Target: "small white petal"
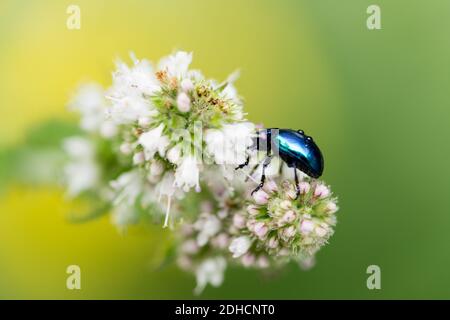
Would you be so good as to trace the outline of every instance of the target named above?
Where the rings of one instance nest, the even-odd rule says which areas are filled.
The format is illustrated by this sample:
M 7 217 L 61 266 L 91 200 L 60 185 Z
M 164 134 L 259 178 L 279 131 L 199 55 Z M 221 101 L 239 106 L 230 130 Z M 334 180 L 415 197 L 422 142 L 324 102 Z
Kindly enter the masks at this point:
M 194 85 L 190 79 L 188 78 L 182 80 L 180 85 L 182 90 L 185 92 L 188 92 L 194 89 Z
M 179 110 L 179 111 L 184 113 L 189 111 L 191 106 L 191 102 L 189 97 L 186 93 L 182 92 L 178 94 L 177 99 L 177 106 Z
M 233 258 L 237 258 L 241 256 L 247 252 L 251 245 L 251 240 L 246 236 L 240 236 L 240 237 L 233 239 L 229 247 L 230 252 L 234 253 L 233 254 Z
M 133 160 L 133 164 L 138 165 L 144 163 L 145 159 L 145 156 L 143 152 L 139 152 L 135 154 L 134 153 Z

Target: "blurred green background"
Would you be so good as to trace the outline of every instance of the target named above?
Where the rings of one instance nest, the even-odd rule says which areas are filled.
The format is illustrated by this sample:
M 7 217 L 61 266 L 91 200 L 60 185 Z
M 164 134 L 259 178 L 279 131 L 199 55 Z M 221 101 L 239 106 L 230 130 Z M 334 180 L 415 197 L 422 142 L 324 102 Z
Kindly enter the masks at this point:
M 3 149 L 22 143 L 27 130 L 35 124 L 50 118 L 75 119 L 65 108 L 69 94 L 82 80 L 94 80 L 108 86 L 115 57 L 126 57 L 131 49 L 137 56 L 156 60 L 178 48 L 194 52 L 194 67 L 202 69 L 206 75 L 220 79 L 239 67 L 243 75 L 236 85 L 245 99 L 250 120 L 274 127 L 302 128 L 314 137 L 324 152 L 326 163 L 324 178 L 340 198 L 339 223 L 330 244 L 319 253 L 317 266 L 309 272 L 300 271 L 296 265 L 290 265 L 275 278 L 267 279 L 250 270 L 228 269 L 223 287 L 216 289 L 208 287 L 200 298 L 450 298 L 450 185 L 449 149 L 450 125 L 450 1 L 287 0 L 115 1 L 3 1 L 0 5 L 0 143 Z M 63 216 L 74 205 L 67 202 L 61 189 L 56 187 L 36 188 L 11 184 L 0 197 L 0 298 L 191 298 L 196 279 L 172 267 L 155 273 L 153 266 L 160 254 L 154 245 L 166 238 L 166 229 L 137 227 L 122 237 L 106 217 L 86 224 L 69 224 Z M 66 290 L 66 266 L 77 263 L 82 269 L 82 291 Z M 366 7 L 375 3 L 381 7 L 382 30 L 369 31 L 366 27 Z M 366 267 L 373 264 L 380 265 L 382 274 L 382 289 L 370 291 L 366 286 Z M 81 7 L 81 30 L 68 30 L 66 9 L 72 3 Z

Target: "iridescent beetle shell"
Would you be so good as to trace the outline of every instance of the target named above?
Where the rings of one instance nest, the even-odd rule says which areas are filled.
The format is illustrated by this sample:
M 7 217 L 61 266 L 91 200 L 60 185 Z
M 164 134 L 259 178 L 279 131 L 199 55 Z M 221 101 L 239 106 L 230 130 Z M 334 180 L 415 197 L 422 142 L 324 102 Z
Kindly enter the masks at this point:
M 289 167 L 295 167 L 313 178 L 317 178 L 322 175 L 324 168 L 324 160 L 320 150 L 311 137 L 305 135 L 303 131 L 299 130 L 299 131 L 288 129 L 272 129 L 272 141 L 277 150 L 280 157 Z M 277 130 L 278 134 L 273 135 Z

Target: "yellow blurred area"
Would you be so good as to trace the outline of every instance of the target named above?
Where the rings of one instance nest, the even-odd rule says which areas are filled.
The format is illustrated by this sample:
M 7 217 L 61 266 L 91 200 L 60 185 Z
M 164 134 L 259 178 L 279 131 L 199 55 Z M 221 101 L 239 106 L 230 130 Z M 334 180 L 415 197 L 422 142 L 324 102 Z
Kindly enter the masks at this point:
M 166 237 L 160 228 L 147 229 L 132 227 L 128 234 L 122 235 L 112 227 L 107 217 L 83 224 L 73 224 L 68 222 L 65 217 L 67 213 L 77 208 L 65 200 L 58 190 L 30 190 L 14 187 L 0 204 L 0 254 L 2 281 L 0 297 L 15 298 L 56 298 L 119 297 L 126 298 L 119 289 L 126 289 L 145 279 L 152 278 L 154 263 L 160 262 L 160 251 L 151 250 L 154 243 L 158 243 L 160 248 L 164 250 Z M 71 264 L 80 265 L 82 278 L 82 291 L 71 291 L 66 289 L 66 268 Z M 148 288 L 149 293 L 158 288 L 152 286 Z

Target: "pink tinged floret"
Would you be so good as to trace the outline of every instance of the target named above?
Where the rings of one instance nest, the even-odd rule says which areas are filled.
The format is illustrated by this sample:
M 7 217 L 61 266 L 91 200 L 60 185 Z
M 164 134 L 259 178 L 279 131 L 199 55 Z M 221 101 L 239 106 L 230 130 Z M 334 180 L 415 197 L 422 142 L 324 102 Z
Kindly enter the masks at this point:
M 272 193 L 277 191 L 278 189 L 278 188 L 277 184 L 273 181 L 271 181 L 273 180 L 269 181 L 265 184 L 264 189 L 268 191 L 266 192 Z
M 257 222 L 254 226 L 254 231 L 256 235 L 260 238 L 264 238 L 267 233 L 268 229 L 267 225 L 263 222 Z
M 242 257 L 242 263 L 245 267 L 249 267 L 253 265 L 255 262 L 255 256 L 249 252 Z
M 186 93 L 182 92 L 178 94 L 177 99 L 177 104 L 179 111 L 183 112 L 187 112 L 189 111 L 191 106 L 191 102 L 189 97 Z
M 270 263 L 269 264 L 269 259 L 265 256 L 259 256 L 256 263 L 257 263 L 257 264 L 259 268 L 263 268 L 264 269 L 269 267 Z
M 300 226 L 300 230 L 303 234 L 307 234 L 311 232 L 314 228 L 314 223 L 312 221 L 308 220 L 303 220 Z
M 320 227 L 316 227 L 315 229 L 315 233 L 320 237 L 324 237 L 327 233 L 327 230 L 324 228 Z
M 131 154 L 133 150 L 131 145 L 128 143 L 125 143 L 121 144 L 120 148 L 120 152 L 126 155 L 127 155 Z
M 241 229 L 245 227 L 246 220 L 245 219 L 242 215 L 238 214 L 235 214 L 233 217 L 233 224 L 236 228 Z
M 275 249 L 277 248 L 279 243 L 277 239 L 275 238 L 277 237 L 273 237 L 271 238 L 270 238 L 268 242 L 268 247 L 270 248 Z
M 314 197 L 321 198 L 325 198 L 329 196 L 330 195 L 330 191 L 328 187 L 322 184 L 321 184 L 317 186 L 316 187 L 314 191 Z
M 263 205 L 267 203 L 269 198 L 268 194 L 265 192 L 261 190 L 259 190 L 253 194 L 253 197 L 256 203 L 260 205 Z
M 135 154 L 134 153 L 133 159 L 133 163 L 136 165 L 142 164 L 145 160 L 145 156 L 143 152 L 139 152 Z
M 254 205 L 251 205 L 247 206 L 247 212 L 251 215 L 257 215 L 259 212 L 258 207 Z
M 188 92 L 194 89 L 194 86 L 191 80 L 187 78 L 182 80 L 180 85 L 182 90 L 185 92 Z
M 197 241 L 191 240 L 187 240 L 189 241 L 184 242 L 182 246 L 182 251 L 189 254 L 195 254 L 197 251 L 198 253 L 199 248 L 196 242 Z
M 289 223 L 293 222 L 296 218 L 296 215 L 294 211 L 292 210 L 288 210 L 290 211 L 287 211 L 284 215 L 282 219 L 286 222 Z
M 331 214 L 336 212 L 338 209 L 337 204 L 331 201 L 327 203 L 326 207 L 326 211 L 327 213 L 331 213 Z
M 149 117 L 140 117 L 138 120 L 138 122 L 139 126 L 144 127 L 148 127 L 150 125 L 151 121 Z
M 293 226 L 289 226 L 288 228 L 284 229 L 284 235 L 286 238 L 290 238 L 294 236 L 296 233 L 295 227 Z
M 310 190 L 310 184 L 308 182 L 304 181 L 299 184 L 299 189 L 301 194 L 307 194 Z
M 217 247 L 222 249 L 226 248 L 229 244 L 229 240 L 230 240 L 227 234 L 223 233 L 221 233 L 213 239 L 213 244 Z

